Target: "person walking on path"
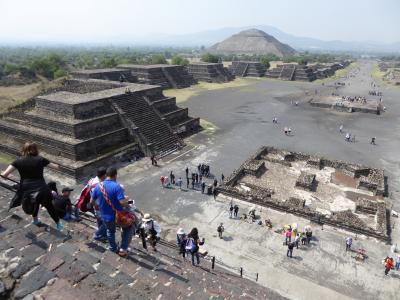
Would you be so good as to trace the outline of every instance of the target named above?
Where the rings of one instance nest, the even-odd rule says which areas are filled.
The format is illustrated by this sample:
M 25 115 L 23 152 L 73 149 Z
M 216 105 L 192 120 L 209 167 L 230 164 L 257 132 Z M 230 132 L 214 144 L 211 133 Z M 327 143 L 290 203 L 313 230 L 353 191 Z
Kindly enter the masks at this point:
M 186 174 L 186 178 L 190 177 L 189 176 L 189 169 L 190 168 L 186 167 L 185 172 Z
M 213 195 L 215 201 L 218 194 L 217 190 L 215 187 L 213 190 Z
M 221 224 L 217 227 L 218 236 L 221 240 L 223 238 L 222 234 L 223 236 L 224 228 L 223 223 L 219 223 Z
M 393 258 L 387 258 L 385 264 L 385 275 L 388 275 L 389 271 L 393 268 Z
M 205 182 L 202 182 L 201 185 L 201 190 L 202 194 L 204 194 L 206 185 Z
M 189 177 L 186 178 L 187 182 L 187 190 L 189 188 L 189 184 L 190 182 Z
M 234 209 L 232 202 L 230 205 L 229 212 L 229 218 L 232 218 L 233 217 L 233 213 Z
M 347 237 L 345 241 L 346 243 L 346 252 L 349 251 L 351 251 L 352 241 L 353 243 L 352 237 Z
M 343 125 L 340 125 L 339 130 L 340 133 L 343 133 Z
M 221 177 L 221 182 L 222 184 L 225 178 L 224 174 L 222 172 Z
M 186 255 L 186 250 L 185 248 L 187 240 L 187 236 L 183 228 L 179 228 L 179 229 L 177 232 L 177 242 L 179 249 L 179 255 L 180 253 L 183 257 L 184 260 Z
M 155 155 L 152 155 L 151 157 L 151 161 L 153 166 L 157 166 L 157 160 Z
M 299 249 L 300 237 L 300 233 L 297 233 L 295 237 L 295 244 L 297 249 Z
M 181 191 L 182 189 L 182 179 L 180 176 L 179 179 L 177 180 L 177 184 L 179 187 Z
M 290 228 L 289 227 L 287 231 L 286 229 L 285 236 L 285 241 L 286 245 L 290 244 L 291 243 L 292 229 Z
M 187 237 L 188 237 L 185 248 L 186 250 L 187 251 L 191 253 L 191 258 L 193 267 L 195 264 L 195 257 L 197 261 L 197 265 L 201 264 L 200 263 L 199 250 L 199 246 L 204 244 L 205 240 L 204 238 L 200 241 L 198 230 L 197 228 L 193 228 Z
M 293 251 L 295 244 L 290 242 L 289 242 L 288 246 L 286 247 L 288 247 L 287 252 L 287 257 L 293 258 L 292 257 Z
M 160 179 L 161 186 L 164 187 L 165 179 L 165 177 L 163 176 L 161 176 Z
M 20 176 L 20 183 L 17 195 L 16 201 L 10 204 L 10 208 L 11 208 L 21 205 L 25 212 L 32 215 L 32 224 L 39 226 L 41 223 L 38 217 L 40 206 L 44 206 L 53 220 L 56 224 L 56 228 L 61 232 L 63 229 L 63 225 L 52 203 L 53 197 L 52 193 L 45 181 L 43 173 L 44 173 L 44 168 L 49 168 L 54 170 L 58 170 L 58 165 L 51 162 L 47 159 L 39 155 L 38 146 L 34 143 L 28 142 L 22 147 L 21 156 L 11 163 L 4 172 L 0 174 L 7 179 L 16 169 Z M 31 201 L 24 201 L 23 195 L 31 195 L 34 200 L 33 206 Z
M 400 253 L 397 257 L 395 266 L 396 270 L 399 270 L 400 268 Z
M 147 241 L 148 240 L 154 251 L 157 251 L 156 246 L 157 242 L 160 240 L 161 228 L 159 224 L 154 220 L 153 219 L 150 214 L 146 213 L 142 219 L 142 227 L 144 230 Z
M 234 208 L 234 217 L 237 218 L 238 217 L 238 213 L 239 209 L 238 205 L 235 205 Z

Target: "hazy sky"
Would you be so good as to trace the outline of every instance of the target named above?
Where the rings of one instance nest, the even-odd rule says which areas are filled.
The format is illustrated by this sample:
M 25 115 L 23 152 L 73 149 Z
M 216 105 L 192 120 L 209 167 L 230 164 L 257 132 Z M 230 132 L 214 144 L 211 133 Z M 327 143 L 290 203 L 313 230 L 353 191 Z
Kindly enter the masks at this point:
M 147 36 L 152 33 L 181 34 L 225 27 L 236 27 L 252 25 L 271 25 L 291 34 L 329 40 L 337 39 L 362 41 L 367 40 L 392 43 L 400 41 L 400 0 L 240 0 L 91 0 L 0 0 L 0 42 L 40 42 L 44 41 L 67 42 L 97 42 L 104 43 L 141 36 Z

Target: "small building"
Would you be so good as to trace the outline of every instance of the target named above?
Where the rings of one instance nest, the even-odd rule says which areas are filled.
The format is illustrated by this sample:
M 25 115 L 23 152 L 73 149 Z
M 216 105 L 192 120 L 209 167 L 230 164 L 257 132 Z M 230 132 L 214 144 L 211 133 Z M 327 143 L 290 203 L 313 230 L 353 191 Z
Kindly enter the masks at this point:
M 184 66 L 163 64 L 149 65 L 122 64 L 117 67 L 125 70 L 130 71 L 132 76 L 136 77 L 140 83 L 148 84 L 153 85 L 158 85 L 164 88 L 185 88 L 190 86 L 196 83 L 196 82 L 192 75 L 189 74 Z
M 248 61 L 233 61 L 229 69 L 232 74 L 236 76 L 243 77 L 262 77 L 265 75 L 266 69 L 265 65 L 260 62 Z
M 133 83 L 137 82 L 137 78 L 131 74 L 131 72 L 122 69 L 112 68 L 105 69 L 92 69 L 78 70 L 71 73 L 72 77 L 79 79 L 97 79 L 114 81 L 127 82 Z
M 192 63 L 187 66 L 188 73 L 192 75 L 196 80 L 209 82 L 220 83 L 228 82 L 234 79 L 234 75 L 232 75 L 228 69 L 224 67 L 222 63 L 206 63 L 200 62 L 202 63 Z

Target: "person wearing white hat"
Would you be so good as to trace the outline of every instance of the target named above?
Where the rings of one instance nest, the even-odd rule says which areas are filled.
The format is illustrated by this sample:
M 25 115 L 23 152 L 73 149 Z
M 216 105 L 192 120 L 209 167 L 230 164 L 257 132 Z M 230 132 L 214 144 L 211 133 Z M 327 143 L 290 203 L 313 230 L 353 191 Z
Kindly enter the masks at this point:
M 156 246 L 157 241 L 160 239 L 161 228 L 159 224 L 154 220 L 152 218 L 150 214 L 146 213 L 142 219 L 142 227 L 144 230 L 145 236 L 146 238 L 150 243 L 154 251 L 157 251 Z
M 186 249 L 185 249 L 187 238 L 186 234 L 183 228 L 179 228 L 177 232 L 177 242 L 179 249 L 179 254 L 183 254 L 182 255 L 185 260 L 186 253 Z

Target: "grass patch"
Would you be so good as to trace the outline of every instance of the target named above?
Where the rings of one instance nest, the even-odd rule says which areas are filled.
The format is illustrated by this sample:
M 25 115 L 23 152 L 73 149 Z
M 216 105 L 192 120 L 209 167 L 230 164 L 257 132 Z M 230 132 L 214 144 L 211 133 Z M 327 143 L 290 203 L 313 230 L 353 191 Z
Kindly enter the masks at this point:
M 327 78 L 321 79 L 314 81 L 316 83 L 324 83 L 333 80 L 337 80 L 343 77 L 346 77 L 349 73 L 351 71 L 357 67 L 357 62 L 352 62 L 349 66 L 343 69 L 341 69 L 337 70 L 333 76 Z
M 197 95 L 200 91 L 199 89 L 196 89 L 196 87 L 189 87 L 191 88 L 179 89 L 172 89 L 164 90 L 164 95 L 168 97 L 176 97 L 176 102 L 178 103 L 182 103 L 186 101 L 190 98 Z
M 257 78 L 238 78 L 232 81 L 224 83 L 212 83 L 204 82 L 200 81 L 199 83 L 188 88 L 180 89 L 172 89 L 164 90 L 164 95 L 168 97 L 175 97 L 178 104 L 186 101 L 202 92 L 207 91 L 224 89 L 229 88 L 245 87 L 253 84 L 257 82 Z
M 12 159 L 14 158 L 6 154 L 2 153 L 0 153 L 0 163 L 4 164 L 8 164 L 7 165 L 13 162 L 14 159 Z
M 223 83 L 216 83 L 200 82 L 195 86 L 203 90 L 216 90 L 228 88 L 241 87 L 249 85 L 254 83 L 256 79 L 252 78 L 237 78 L 234 80 L 229 82 Z
M 384 76 L 386 73 L 380 70 L 377 62 L 373 66 L 370 74 L 373 79 L 381 84 L 387 83 L 384 80 Z
M 1 105 L 0 108 L 0 112 L 4 112 L 8 110 L 7 109 L 15 106 L 25 102 L 30 99 L 42 93 L 49 88 L 53 88 L 61 86 L 63 78 L 57 79 L 58 80 L 49 81 L 40 77 L 40 82 L 25 85 L 5 86 L 0 86 L 0 101 Z
M 211 133 L 215 132 L 218 128 L 212 123 L 206 120 L 202 119 L 200 119 L 200 126 L 203 128 L 204 132 Z

